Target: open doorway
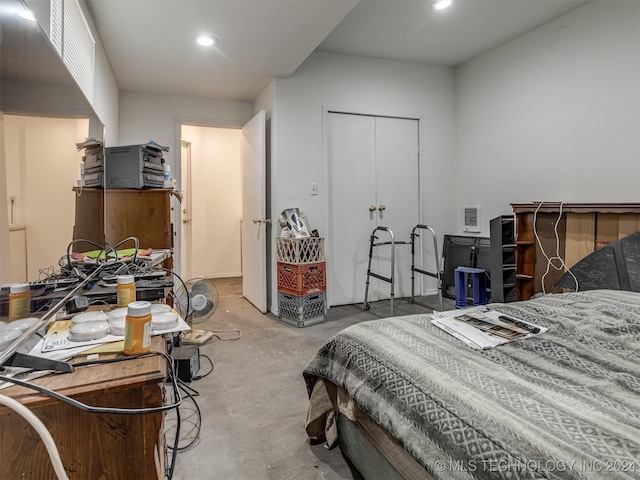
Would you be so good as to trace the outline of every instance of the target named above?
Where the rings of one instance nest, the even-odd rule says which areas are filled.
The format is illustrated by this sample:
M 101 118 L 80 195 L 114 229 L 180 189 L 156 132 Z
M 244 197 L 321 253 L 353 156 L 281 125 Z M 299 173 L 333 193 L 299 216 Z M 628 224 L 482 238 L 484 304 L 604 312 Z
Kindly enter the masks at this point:
M 0 174 L 4 185 L 0 188 L 8 201 L 7 217 L 9 230 L 10 259 L 9 272 L 3 271 L 2 278 L 7 282 L 37 281 L 59 270 L 59 262 L 74 236 L 76 198 L 82 194 L 82 190 L 72 191 L 80 177 L 80 166 L 83 162 L 82 153 L 77 150 L 76 143 L 85 140 L 90 134 L 90 118 L 74 118 L 13 114 L 4 114 L 0 125 L 3 129 L 4 143 L 0 145 L 5 161 L 4 169 Z
M 183 204 L 180 208 L 181 226 L 181 273 L 187 278 L 242 278 L 242 295 L 264 314 L 268 311 L 269 283 L 267 279 L 270 274 L 268 249 L 269 223 L 267 209 L 269 193 L 266 188 L 269 169 L 268 165 L 267 124 L 265 110 L 261 110 L 240 128 L 181 124 L 181 156 L 180 169 Z
M 182 124 L 181 129 L 182 144 L 181 161 L 181 171 L 183 198 L 181 206 L 182 212 L 182 231 L 181 274 L 184 279 L 195 278 L 229 278 L 242 276 L 241 248 L 242 210 L 242 129 L 236 128 L 214 127 Z

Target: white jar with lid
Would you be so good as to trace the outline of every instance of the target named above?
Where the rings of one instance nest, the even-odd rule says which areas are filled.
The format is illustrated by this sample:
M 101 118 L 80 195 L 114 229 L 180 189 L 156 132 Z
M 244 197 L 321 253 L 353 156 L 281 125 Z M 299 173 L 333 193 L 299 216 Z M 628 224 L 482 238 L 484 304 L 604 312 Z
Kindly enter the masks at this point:
M 21 319 L 29 316 L 31 304 L 31 297 L 30 284 L 26 283 L 21 283 L 17 284 L 10 285 L 9 304 L 9 320 L 11 321 Z
M 144 301 L 137 301 L 129 304 L 127 308 L 127 313 L 125 321 L 124 354 L 128 355 L 132 355 L 149 352 L 151 344 L 151 323 L 152 319 L 150 302 Z
M 128 304 L 136 301 L 136 294 L 135 279 L 133 275 L 117 275 L 117 286 L 116 290 L 117 302 L 117 307 L 121 308 L 129 306 Z

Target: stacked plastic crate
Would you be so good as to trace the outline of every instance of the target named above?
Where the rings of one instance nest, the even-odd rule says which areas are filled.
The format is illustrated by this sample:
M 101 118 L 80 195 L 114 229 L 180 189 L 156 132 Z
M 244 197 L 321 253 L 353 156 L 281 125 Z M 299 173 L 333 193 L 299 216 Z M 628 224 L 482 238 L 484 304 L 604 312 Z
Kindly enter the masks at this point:
M 298 327 L 304 327 L 324 321 L 326 317 L 326 265 L 324 259 L 324 238 L 320 237 L 288 238 L 276 237 L 277 253 L 278 310 L 280 319 Z

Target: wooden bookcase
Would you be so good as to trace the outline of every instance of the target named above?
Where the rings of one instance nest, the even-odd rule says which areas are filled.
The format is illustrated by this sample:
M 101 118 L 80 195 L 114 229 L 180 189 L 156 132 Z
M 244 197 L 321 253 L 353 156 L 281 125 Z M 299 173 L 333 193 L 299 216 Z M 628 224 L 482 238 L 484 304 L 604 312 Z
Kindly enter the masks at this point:
M 552 286 L 565 273 L 560 258 L 569 269 L 579 260 L 606 244 L 615 241 L 640 230 L 640 203 L 580 203 L 532 202 L 511 204 L 515 215 L 516 285 L 516 300 L 527 300 L 538 292 L 557 293 L 563 291 Z M 548 258 L 552 259 L 552 265 L 548 269 L 549 262 Z

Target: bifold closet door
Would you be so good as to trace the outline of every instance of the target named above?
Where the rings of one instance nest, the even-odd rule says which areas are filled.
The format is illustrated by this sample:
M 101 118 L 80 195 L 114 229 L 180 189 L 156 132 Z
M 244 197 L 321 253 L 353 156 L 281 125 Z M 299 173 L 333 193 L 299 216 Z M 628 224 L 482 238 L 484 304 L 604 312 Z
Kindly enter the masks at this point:
M 377 226 L 385 226 L 392 230 L 397 241 L 408 241 L 412 229 L 418 222 L 419 191 L 418 186 L 418 120 L 339 113 L 329 113 L 328 133 L 329 193 L 330 203 L 330 230 L 327 235 L 331 253 L 328 283 L 328 305 L 363 303 L 369 253 L 370 235 Z M 395 292 L 396 298 L 410 295 L 410 245 L 396 245 Z M 385 276 L 390 276 L 390 248 L 383 246 L 374 248 L 372 271 Z M 371 277 L 368 300 L 389 299 L 391 284 Z M 380 231 L 379 241 L 387 241 L 389 236 Z

